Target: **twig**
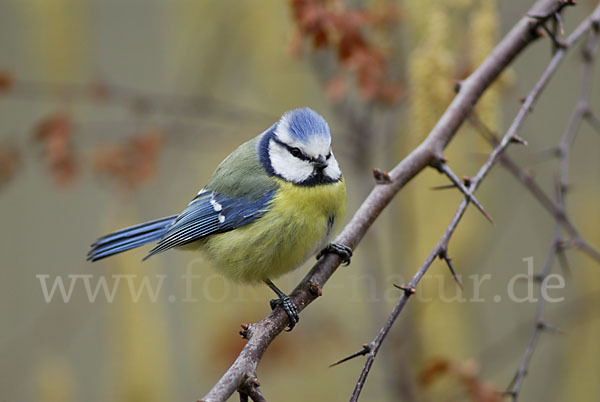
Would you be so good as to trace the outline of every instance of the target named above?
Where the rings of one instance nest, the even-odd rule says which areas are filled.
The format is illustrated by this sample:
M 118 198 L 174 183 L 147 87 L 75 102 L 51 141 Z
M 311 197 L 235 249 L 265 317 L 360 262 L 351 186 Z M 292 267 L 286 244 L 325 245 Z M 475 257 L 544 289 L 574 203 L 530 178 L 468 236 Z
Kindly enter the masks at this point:
M 568 216 L 564 207 L 551 199 L 533 177 L 531 173 L 521 168 L 507 155 L 500 155 L 499 162 L 533 195 L 543 208 L 547 210 L 554 218 L 572 238 L 571 242 L 573 246 L 579 249 L 593 259 L 600 263 L 600 252 L 591 245 L 582 237 L 577 229 Z M 496 146 L 499 142 L 498 136 L 493 132 L 479 119 L 478 115 L 474 112 L 469 118 L 470 122 L 477 130 L 492 146 Z M 562 265 L 563 260 L 562 253 L 558 255 Z
M 469 190 L 465 186 L 445 162 L 441 162 L 434 165 L 434 167 L 444 174 L 450 179 L 454 186 L 458 188 L 469 201 L 471 201 L 490 223 L 494 224 L 494 221 L 481 204 Z M 470 179 L 468 181 L 470 184 Z
M 260 384 L 258 380 L 255 376 L 251 375 L 246 375 L 242 384 L 239 388 L 238 391 L 240 398 L 240 402 L 247 402 L 249 397 L 252 401 L 257 402 L 266 402 L 266 400 L 259 389 Z
M 213 115 L 223 115 L 229 119 L 266 119 L 271 120 L 275 117 L 251 107 L 242 105 L 208 96 L 184 96 L 169 94 L 148 92 L 121 85 L 99 80 L 94 81 L 89 84 L 67 83 L 55 83 L 40 81 L 32 81 L 17 79 L 9 91 L 11 98 L 39 100 L 60 98 L 82 102 L 92 102 L 116 104 L 128 109 L 137 114 L 155 114 L 189 116 L 195 116 L 201 113 Z
M 516 373 L 504 394 L 511 397 L 514 402 L 518 400 L 520 388 L 526 374 L 536 346 L 542 331 L 550 328 L 544 321 L 544 311 L 546 299 L 543 296 L 538 298 L 534 330 L 532 335 Z M 544 287 L 544 280 L 548 275 L 551 269 L 552 263 L 560 243 L 560 224 L 556 223 L 555 229 L 552 241 L 545 262 L 541 271 L 537 274 L 535 279 L 540 283 L 540 288 Z M 529 279 L 533 280 L 534 278 Z
M 370 193 L 336 240 L 354 249 L 377 217 L 403 186 L 433 162 L 440 159 L 443 150 L 452 139 L 460 126 L 471 112 L 474 105 L 484 92 L 505 68 L 531 43 L 539 37 L 538 28 L 543 21 L 523 17 L 496 47 L 490 55 L 462 84 L 459 92 L 426 139 L 393 169 L 389 173 L 390 183 L 385 185 L 377 185 Z M 276 309 L 260 322 L 249 325 L 248 335 L 249 340 L 229 369 L 205 396 L 203 401 L 223 401 L 232 395 L 240 386 L 246 373 L 255 373 L 257 365 L 271 342 L 287 326 L 287 315 L 280 309 Z M 317 297 L 310 290 L 309 281 L 321 288 L 336 270 L 341 261 L 338 255 L 330 254 L 318 262 L 295 289 L 290 296 L 301 311 Z M 538 0 L 529 12 L 536 14 L 552 13 L 561 5 L 554 0 Z M 590 27 L 583 27 L 578 29 L 582 34 Z M 368 363 L 372 365 L 373 360 L 369 358 Z M 463 200 L 464 206 L 469 201 Z M 431 258 L 437 257 L 437 252 Z
M 579 128 L 589 109 L 590 90 L 592 83 L 595 50 L 597 50 L 600 33 L 599 29 L 594 29 L 592 34 L 584 48 L 584 70 L 582 76 L 578 103 L 574 109 L 565 132 L 559 145 L 559 177 L 556 190 L 555 203 L 564 211 L 569 179 L 569 164 L 571 147 Z M 536 324 L 531 338 L 523 356 L 519 367 L 505 394 L 511 397 L 513 402 L 518 401 L 522 383 L 527 373 L 535 348 L 540 336 L 541 332 L 552 328 L 545 324 L 543 314 L 546 301 L 543 296 L 538 298 L 538 304 L 536 316 Z M 561 237 L 562 226 L 560 221 L 556 219 L 553 237 L 544 266 L 538 276 L 541 289 L 544 285 L 544 280 L 550 272 L 553 260 L 555 257 L 561 261 L 563 266 L 567 268 L 564 247 Z M 600 13 L 595 12 L 597 23 L 600 23 Z M 579 235 L 574 243 L 584 242 Z
M 526 117 L 531 110 L 534 103 L 547 84 L 570 47 L 586 32 L 592 27 L 600 12 L 600 4 L 592 15 L 579 25 L 565 42 L 565 46 L 556 51 L 549 64 L 536 84 L 525 100 L 517 115 L 505 135 L 493 150 L 478 172 L 471 180 L 468 190 L 470 194 L 474 193 L 478 186 L 507 147 L 515 138 Z M 411 296 L 405 292 L 399 300 L 382 328 L 372 343 L 373 347 L 368 356 L 349 401 L 357 401 L 373 364 L 378 351 L 384 339 Z M 409 283 L 409 287 L 415 288 L 430 266 L 437 255 L 446 248 L 451 237 L 465 212 L 469 202 L 468 196 L 464 198 L 443 235 Z M 538 22 L 544 23 L 543 19 L 537 18 Z M 443 157 L 439 157 L 437 161 L 444 161 Z M 461 92 L 464 85 L 464 81 L 461 87 Z

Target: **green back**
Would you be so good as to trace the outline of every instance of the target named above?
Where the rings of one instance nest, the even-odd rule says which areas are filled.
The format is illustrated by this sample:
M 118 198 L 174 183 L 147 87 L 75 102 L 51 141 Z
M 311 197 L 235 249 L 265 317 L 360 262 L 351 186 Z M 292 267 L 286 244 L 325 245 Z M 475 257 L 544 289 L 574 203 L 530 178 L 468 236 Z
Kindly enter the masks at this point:
M 262 197 L 267 192 L 276 189 L 278 186 L 277 182 L 269 176 L 260 162 L 258 155 L 258 146 L 260 135 L 241 145 L 228 156 L 217 168 L 206 187 L 207 190 L 215 191 L 224 195 L 235 198 L 243 197 L 252 200 L 256 200 Z

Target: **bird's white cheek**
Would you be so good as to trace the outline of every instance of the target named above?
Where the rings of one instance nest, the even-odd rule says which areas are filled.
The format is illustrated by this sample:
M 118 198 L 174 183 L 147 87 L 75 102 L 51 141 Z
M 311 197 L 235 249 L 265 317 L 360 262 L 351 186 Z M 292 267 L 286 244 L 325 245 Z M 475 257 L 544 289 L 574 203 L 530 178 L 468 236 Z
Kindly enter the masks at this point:
M 304 161 L 294 157 L 292 157 L 286 149 L 273 141 L 271 141 L 269 145 L 269 153 L 271 165 L 275 173 L 288 181 L 295 182 L 301 182 L 309 178 L 313 171 L 313 167 L 308 161 Z
M 334 180 L 338 180 L 341 177 L 342 173 L 340 169 L 339 165 L 333 154 L 332 154 L 328 161 L 328 167 L 324 169 L 324 172 L 326 176 Z

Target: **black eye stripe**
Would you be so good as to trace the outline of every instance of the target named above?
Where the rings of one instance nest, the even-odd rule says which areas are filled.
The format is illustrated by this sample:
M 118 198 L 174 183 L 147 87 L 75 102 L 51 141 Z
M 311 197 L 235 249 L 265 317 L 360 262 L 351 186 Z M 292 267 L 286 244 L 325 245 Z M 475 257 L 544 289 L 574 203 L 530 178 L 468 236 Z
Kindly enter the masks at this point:
M 316 159 L 308 156 L 302 152 L 299 148 L 295 147 L 292 147 L 286 144 L 277 138 L 278 137 L 272 136 L 272 140 L 283 147 L 294 157 L 301 160 L 310 162 L 314 162 Z M 326 161 L 330 159 L 332 155 L 331 151 L 325 156 Z
M 293 147 L 291 147 L 278 139 L 279 138 L 273 137 L 273 141 L 287 149 L 288 152 L 293 156 L 301 160 L 310 162 L 312 159 L 303 153 L 300 149 Z

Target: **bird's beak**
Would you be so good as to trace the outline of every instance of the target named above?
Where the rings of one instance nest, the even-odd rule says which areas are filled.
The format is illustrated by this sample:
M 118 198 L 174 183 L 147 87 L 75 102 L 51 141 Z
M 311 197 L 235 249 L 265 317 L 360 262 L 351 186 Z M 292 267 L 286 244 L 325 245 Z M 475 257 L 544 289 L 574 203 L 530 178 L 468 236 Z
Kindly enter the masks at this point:
M 318 169 L 323 169 L 327 167 L 328 165 L 328 164 L 325 158 L 321 155 L 320 154 L 318 158 L 313 160 L 313 165 Z

